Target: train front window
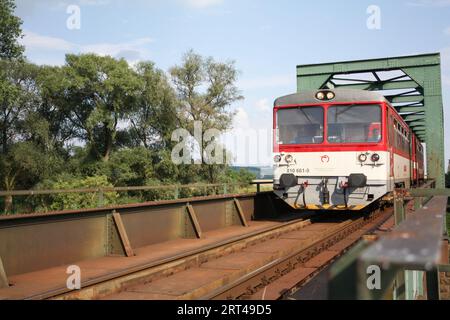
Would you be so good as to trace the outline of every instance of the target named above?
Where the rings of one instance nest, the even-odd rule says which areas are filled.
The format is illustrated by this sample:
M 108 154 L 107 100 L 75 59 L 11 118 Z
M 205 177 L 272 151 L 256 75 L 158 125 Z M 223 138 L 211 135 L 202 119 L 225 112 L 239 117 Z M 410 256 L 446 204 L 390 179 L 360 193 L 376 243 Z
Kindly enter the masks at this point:
M 277 111 L 277 135 L 278 143 L 284 145 L 307 144 L 318 144 L 324 142 L 324 109 L 321 107 L 300 107 L 296 108 L 291 108 L 281 109 Z
M 327 115 L 328 129 L 328 136 L 327 138 L 329 143 L 376 143 L 381 141 L 381 118 L 381 108 L 377 105 L 352 105 L 348 106 L 329 106 Z

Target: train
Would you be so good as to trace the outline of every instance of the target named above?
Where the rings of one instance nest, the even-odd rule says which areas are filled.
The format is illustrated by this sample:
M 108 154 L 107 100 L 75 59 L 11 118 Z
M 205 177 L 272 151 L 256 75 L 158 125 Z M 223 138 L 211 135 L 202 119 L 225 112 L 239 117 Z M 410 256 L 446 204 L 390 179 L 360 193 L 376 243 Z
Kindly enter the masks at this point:
M 420 184 L 424 179 L 424 146 L 393 106 L 382 94 L 370 91 L 350 89 L 305 91 L 277 98 L 274 103 L 273 113 L 274 145 L 274 173 L 273 190 L 276 195 L 295 209 L 320 210 L 361 210 L 372 204 L 388 199 L 394 189 L 398 187 L 409 188 Z

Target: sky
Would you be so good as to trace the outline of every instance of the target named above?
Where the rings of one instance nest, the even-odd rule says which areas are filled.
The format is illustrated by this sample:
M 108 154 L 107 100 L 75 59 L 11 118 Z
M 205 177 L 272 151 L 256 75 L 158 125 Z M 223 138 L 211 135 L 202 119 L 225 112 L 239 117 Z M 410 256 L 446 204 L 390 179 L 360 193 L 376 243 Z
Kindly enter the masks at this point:
M 296 65 L 305 64 L 387 57 L 440 52 L 442 61 L 442 83 L 446 129 L 446 164 L 450 156 L 450 0 L 349 0 L 343 1 L 231 0 L 17 0 L 16 14 L 23 19 L 24 38 L 20 41 L 25 45 L 27 58 L 36 64 L 63 65 L 65 53 L 81 53 L 90 52 L 124 58 L 132 64 L 142 60 L 151 60 L 160 68 L 167 71 L 170 67 L 180 63 L 184 53 L 191 49 L 204 56 L 210 56 L 219 61 L 234 60 L 240 73 L 237 85 L 245 99 L 230 107 L 237 112 L 231 134 L 238 145 L 242 132 L 258 132 L 257 137 L 268 135 L 260 132 L 270 132 L 272 125 L 272 104 L 277 97 L 296 92 Z M 238 148 L 229 146 L 235 156 L 234 163 L 240 165 L 271 164 L 270 139 Z M 379 8 L 379 25 L 375 28 L 369 28 L 367 22 L 372 16 L 371 5 Z M 254 158 L 249 146 L 265 145 Z

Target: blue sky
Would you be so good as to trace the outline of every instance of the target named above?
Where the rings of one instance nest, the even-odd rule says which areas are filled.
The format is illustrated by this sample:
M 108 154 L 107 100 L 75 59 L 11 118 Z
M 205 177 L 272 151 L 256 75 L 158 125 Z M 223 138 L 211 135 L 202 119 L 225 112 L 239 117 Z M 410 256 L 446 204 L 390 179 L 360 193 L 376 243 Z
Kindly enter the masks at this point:
M 296 65 L 303 64 L 374 58 L 436 52 L 441 52 L 442 58 L 443 89 L 446 123 L 450 122 L 450 0 L 349 0 L 343 1 L 193 0 L 38 0 L 16 0 L 18 8 L 16 12 L 24 21 L 23 27 L 25 35 L 23 40 L 29 60 L 41 64 L 62 64 L 66 52 L 93 52 L 125 58 L 132 63 L 141 60 L 151 60 L 164 70 L 178 63 L 185 52 L 191 48 L 202 55 L 211 56 L 218 60 L 234 60 L 241 73 L 238 85 L 246 99 L 233 106 L 237 111 L 235 128 L 271 129 L 271 102 L 278 96 L 296 92 Z M 81 29 L 69 30 L 65 23 L 70 15 L 66 12 L 69 5 L 76 5 L 80 7 Z M 377 30 L 368 30 L 366 22 L 370 15 L 366 12 L 370 5 L 379 6 L 381 15 L 381 28 Z M 446 131 L 446 159 L 450 159 L 450 124 Z M 262 162 L 271 162 L 269 155 Z

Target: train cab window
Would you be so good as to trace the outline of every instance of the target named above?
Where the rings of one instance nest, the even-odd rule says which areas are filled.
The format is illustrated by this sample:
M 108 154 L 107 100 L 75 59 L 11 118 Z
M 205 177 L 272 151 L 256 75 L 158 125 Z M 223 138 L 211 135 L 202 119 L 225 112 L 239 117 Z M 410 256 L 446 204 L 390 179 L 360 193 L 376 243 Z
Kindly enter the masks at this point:
M 353 105 L 349 106 L 329 106 L 327 116 L 328 122 L 328 142 L 333 143 L 349 143 L 380 142 L 382 137 L 381 126 L 381 108 L 377 105 Z
M 324 142 L 324 109 L 321 107 L 301 107 L 297 108 L 293 108 L 279 109 L 277 112 L 277 135 L 278 143 L 283 145 L 296 144 L 318 144 Z

